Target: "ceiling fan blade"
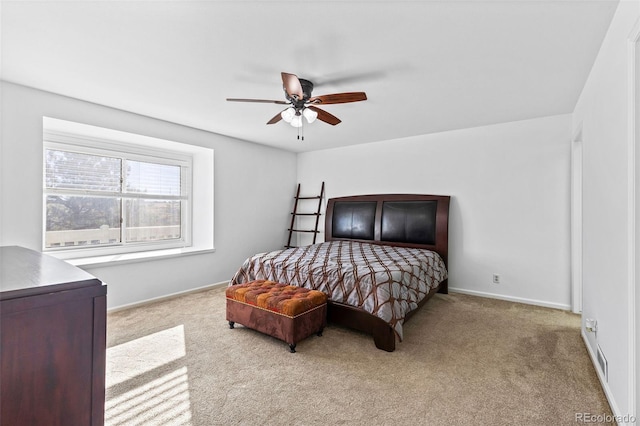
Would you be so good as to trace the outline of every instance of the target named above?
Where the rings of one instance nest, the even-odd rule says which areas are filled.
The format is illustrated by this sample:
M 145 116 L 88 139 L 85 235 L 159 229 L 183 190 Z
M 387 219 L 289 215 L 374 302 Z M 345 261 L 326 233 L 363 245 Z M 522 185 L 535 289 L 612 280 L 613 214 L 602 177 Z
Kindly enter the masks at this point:
M 326 73 L 316 76 L 309 76 L 314 83 L 315 87 L 318 88 L 330 85 L 339 85 L 359 83 L 365 81 L 376 81 L 381 79 L 386 76 L 386 72 L 375 70 L 357 72 L 351 71 L 344 71 L 340 72 Z
M 274 124 L 278 122 L 283 119 L 282 118 L 281 113 L 279 113 L 276 115 L 267 122 L 267 125 Z
M 283 72 L 281 74 L 284 88 L 289 97 L 293 97 L 295 96 L 299 99 L 303 99 L 304 95 L 301 83 L 296 75 Z
M 286 101 L 274 100 L 253 99 L 229 98 L 225 99 L 228 101 L 237 102 L 244 102 L 265 103 L 286 104 L 290 103 Z
M 344 93 L 341 93 L 324 95 L 311 97 L 308 102 L 311 103 L 324 105 L 329 104 L 334 104 L 355 102 L 367 100 L 366 92 L 348 92 Z
M 317 119 L 323 121 L 327 123 L 335 126 L 341 122 L 342 121 L 333 115 L 323 110 L 313 106 L 306 107 L 318 113 Z

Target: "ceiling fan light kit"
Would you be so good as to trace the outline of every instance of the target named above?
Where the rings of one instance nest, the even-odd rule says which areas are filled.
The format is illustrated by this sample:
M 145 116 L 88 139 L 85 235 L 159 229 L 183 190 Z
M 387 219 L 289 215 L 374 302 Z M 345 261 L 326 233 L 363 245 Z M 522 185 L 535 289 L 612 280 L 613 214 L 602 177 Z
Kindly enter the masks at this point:
M 313 123 L 317 119 L 335 126 L 341 122 L 341 120 L 329 113 L 317 107 L 317 105 L 346 103 L 362 101 L 367 99 L 365 92 L 353 92 L 332 94 L 317 96 L 312 96 L 313 87 L 313 83 L 308 80 L 298 78 L 295 74 L 281 72 L 286 101 L 254 99 L 249 99 L 227 98 L 227 101 L 244 102 L 272 103 L 289 105 L 287 108 L 279 113 L 266 123 L 269 124 L 274 124 L 281 120 L 285 121 L 294 127 L 299 128 L 303 127 L 303 116 L 308 123 Z M 300 133 L 297 138 L 300 139 Z
M 290 123 L 291 123 L 296 114 L 296 112 L 294 108 L 293 107 L 289 107 L 280 113 L 281 117 L 285 122 Z
M 290 123 L 291 125 L 292 126 L 296 128 L 302 127 L 303 124 L 301 115 L 295 115 L 292 119 Z
M 318 117 L 318 113 L 308 108 L 305 108 L 302 112 L 302 114 L 305 118 L 309 124 L 313 123 L 316 119 Z
M 280 113 L 282 120 L 288 123 L 294 127 L 302 127 L 302 116 L 306 119 L 307 123 L 312 123 L 317 119 L 318 113 L 306 107 L 303 108 L 302 111 L 296 111 L 296 108 L 290 107 Z

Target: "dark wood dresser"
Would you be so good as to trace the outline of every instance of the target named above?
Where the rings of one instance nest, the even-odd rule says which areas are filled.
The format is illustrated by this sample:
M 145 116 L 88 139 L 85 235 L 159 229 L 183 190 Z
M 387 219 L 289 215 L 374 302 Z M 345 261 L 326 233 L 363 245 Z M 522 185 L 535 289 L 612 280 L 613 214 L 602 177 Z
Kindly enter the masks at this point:
M 12 246 L 0 248 L 0 426 L 39 425 L 104 425 L 106 333 L 106 286 L 99 280 L 86 272 L 63 261 L 25 248 Z

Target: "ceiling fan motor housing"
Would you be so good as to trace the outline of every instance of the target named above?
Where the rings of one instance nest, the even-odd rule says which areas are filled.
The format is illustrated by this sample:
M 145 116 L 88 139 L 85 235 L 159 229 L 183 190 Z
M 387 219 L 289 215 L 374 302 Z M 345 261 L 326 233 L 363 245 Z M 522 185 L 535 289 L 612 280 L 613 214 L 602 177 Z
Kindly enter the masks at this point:
M 301 85 L 303 90 L 304 98 L 306 100 L 310 98 L 314 87 L 313 83 L 311 81 L 304 79 L 299 79 Z
M 297 110 L 299 110 L 303 108 L 306 102 L 311 96 L 314 86 L 312 82 L 308 80 L 299 78 L 300 84 L 302 88 L 303 95 L 303 99 L 297 99 L 288 95 L 287 91 L 285 86 L 284 88 L 285 94 L 286 99 L 291 102 L 293 107 Z

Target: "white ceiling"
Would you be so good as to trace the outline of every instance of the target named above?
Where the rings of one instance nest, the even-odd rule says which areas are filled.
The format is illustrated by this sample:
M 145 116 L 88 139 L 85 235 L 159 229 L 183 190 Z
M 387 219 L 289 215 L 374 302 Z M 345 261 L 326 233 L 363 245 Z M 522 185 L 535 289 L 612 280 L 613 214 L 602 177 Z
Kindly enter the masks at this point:
M 343 0 L 177 1 L 53 1 L 1 1 L 1 72 L 4 80 L 262 144 L 298 152 L 384 140 L 572 112 L 617 5 L 617 1 L 574 0 L 370 1 Z M 267 126 L 266 122 L 282 109 L 282 105 L 225 102 L 228 97 L 284 100 L 280 71 L 290 72 L 315 83 L 314 95 L 365 90 L 368 101 L 322 107 L 344 121 L 335 127 L 319 121 L 304 127 L 305 142 L 296 140 L 297 130 L 283 122 Z

